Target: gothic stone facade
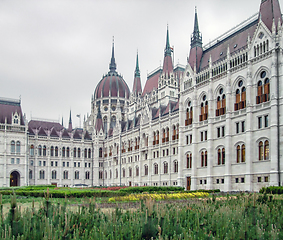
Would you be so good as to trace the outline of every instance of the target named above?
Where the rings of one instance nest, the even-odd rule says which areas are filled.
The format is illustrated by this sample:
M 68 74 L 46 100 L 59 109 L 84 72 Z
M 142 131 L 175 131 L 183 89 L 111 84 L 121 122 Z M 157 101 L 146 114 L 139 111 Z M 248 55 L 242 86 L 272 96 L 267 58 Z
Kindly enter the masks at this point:
M 10 186 L 16 178 L 19 185 L 36 184 L 55 184 L 59 186 L 73 186 L 77 184 L 110 186 L 117 185 L 146 186 L 182 186 L 188 189 L 220 189 L 226 191 L 238 190 L 257 191 L 264 186 L 282 184 L 282 146 L 281 142 L 282 128 L 282 77 L 282 20 L 279 2 L 275 0 L 263 0 L 260 4 L 259 14 L 253 16 L 206 46 L 203 46 L 196 12 L 194 29 L 191 40 L 191 47 L 186 66 L 173 66 L 169 41 L 169 32 L 167 28 L 163 67 L 157 69 L 149 74 L 143 90 L 141 84 L 138 56 L 137 56 L 132 93 L 121 75 L 117 73 L 113 46 L 109 71 L 96 86 L 91 103 L 91 113 L 84 122 L 84 129 L 73 129 L 70 122 L 69 129 L 64 128 L 61 124 L 34 120 L 25 125 L 25 120 L 16 132 L 13 121 L 1 120 L 1 163 L 5 169 L 0 178 L 2 186 Z M 22 155 L 21 160 L 17 163 L 17 144 L 20 140 Z M 21 111 L 11 111 L 11 119 L 16 112 L 22 116 Z M 13 143 L 16 149 L 13 153 Z M 16 172 L 16 177 L 11 174 Z

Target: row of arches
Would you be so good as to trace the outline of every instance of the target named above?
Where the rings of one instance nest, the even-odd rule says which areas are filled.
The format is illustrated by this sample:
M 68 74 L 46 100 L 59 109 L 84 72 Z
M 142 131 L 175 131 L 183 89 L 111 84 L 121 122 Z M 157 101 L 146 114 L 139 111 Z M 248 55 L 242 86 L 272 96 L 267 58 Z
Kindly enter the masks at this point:
M 269 142 L 270 141 L 267 140 L 263 141 L 259 141 L 258 146 L 258 158 L 256 158 L 260 161 L 265 160 L 269 160 Z M 246 144 L 242 143 L 236 145 L 236 157 L 235 162 L 238 163 L 245 163 L 246 161 L 246 152 L 245 145 Z M 217 160 L 216 164 L 219 165 L 225 165 L 225 148 L 220 146 L 217 150 Z M 200 153 L 200 167 L 207 167 L 207 158 L 208 154 L 206 150 L 202 150 Z M 186 164 L 187 168 L 192 168 L 192 160 L 193 160 L 191 151 L 190 152 L 186 154 Z
M 58 180 L 58 174 L 57 170 L 52 170 L 51 175 L 51 179 L 54 180 Z M 39 173 L 39 179 L 46 179 L 46 177 L 45 170 L 40 170 Z M 69 171 L 65 170 L 64 172 L 63 170 L 63 179 L 69 179 Z M 80 173 L 79 171 L 75 171 L 74 174 L 74 179 L 80 179 Z M 85 174 L 85 179 L 90 179 L 90 171 L 86 171 Z M 33 179 L 33 170 L 29 170 L 29 179 Z
M 270 82 L 268 74 L 266 70 L 261 70 L 258 75 L 256 99 L 256 105 L 270 100 Z M 237 111 L 246 108 L 246 85 L 243 79 L 239 79 L 234 87 L 235 91 L 234 100 L 234 111 Z M 220 116 L 226 114 L 226 97 L 225 90 L 223 86 L 219 86 L 215 94 L 215 117 Z M 203 92 L 200 96 L 198 101 L 199 103 L 199 122 L 207 120 L 208 116 L 209 103 L 207 99 L 207 93 Z M 185 127 L 193 123 L 193 108 L 192 104 L 191 99 L 187 99 L 186 104 L 186 112 Z
M 40 145 L 38 146 L 38 150 L 37 152 L 38 156 L 47 156 L 47 147 L 44 145 Z M 50 156 L 53 157 L 58 157 L 60 153 L 59 152 L 59 148 L 56 146 L 51 146 L 50 149 Z M 71 149 L 68 147 L 62 147 L 61 154 L 62 157 L 66 157 L 69 158 Z M 76 158 L 81 158 L 82 156 L 81 152 L 81 148 L 75 148 L 77 147 L 73 148 L 73 157 Z M 91 158 L 92 154 L 91 152 L 91 148 L 85 148 L 84 151 L 84 158 Z M 34 156 L 35 154 L 35 147 L 34 145 L 30 145 L 30 156 Z

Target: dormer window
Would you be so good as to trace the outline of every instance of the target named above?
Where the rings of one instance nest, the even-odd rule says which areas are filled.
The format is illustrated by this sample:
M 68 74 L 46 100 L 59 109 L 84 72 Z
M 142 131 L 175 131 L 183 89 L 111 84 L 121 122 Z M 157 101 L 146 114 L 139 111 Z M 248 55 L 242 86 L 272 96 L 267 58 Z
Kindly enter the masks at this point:
M 12 124 L 17 125 L 21 124 L 20 123 L 20 118 L 17 112 L 12 116 Z

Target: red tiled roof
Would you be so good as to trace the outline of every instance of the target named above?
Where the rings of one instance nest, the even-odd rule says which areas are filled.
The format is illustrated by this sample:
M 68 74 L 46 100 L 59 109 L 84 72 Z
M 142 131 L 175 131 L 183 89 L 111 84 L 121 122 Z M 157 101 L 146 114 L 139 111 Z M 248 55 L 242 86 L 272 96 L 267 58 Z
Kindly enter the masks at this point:
M 141 84 L 141 80 L 140 77 L 135 77 L 134 80 L 133 88 L 133 92 L 137 93 L 137 94 L 142 92 Z
M 97 118 L 96 121 L 95 126 L 95 130 L 96 128 L 97 133 L 102 129 L 103 131 L 103 126 L 102 119 L 101 118 Z
M 73 138 L 76 139 L 81 139 L 81 136 L 78 129 L 76 129 L 73 135 Z
M 211 55 L 212 64 L 223 58 L 227 56 L 227 49 L 229 45 L 230 54 L 231 53 L 235 52 L 238 50 L 246 46 L 247 42 L 248 36 L 253 37 L 255 30 L 257 26 L 257 21 L 255 21 L 245 28 L 239 31 L 220 42 L 208 49 L 203 52 L 203 54 L 201 62 L 200 70 L 202 70 L 208 67 L 209 65 L 209 60 Z
M 12 113 L 13 115 L 16 111 L 21 117 L 20 122 L 21 125 L 24 125 L 24 121 L 22 112 L 20 104 L 20 102 L 4 100 L 0 100 L 0 123 L 5 123 L 5 118 L 7 119 L 7 123 L 10 124 L 12 123 Z
M 260 8 L 260 12 L 261 18 L 262 20 L 271 32 L 272 32 L 272 30 L 273 18 L 274 18 L 276 26 L 276 29 L 277 31 L 278 23 L 279 18 L 282 24 L 282 19 L 280 7 L 278 0 L 265 0 L 267 1 L 262 1 Z
M 163 72 L 166 73 L 171 73 L 173 70 L 172 57 L 168 55 L 169 56 L 165 56 L 164 58 L 163 67 Z
M 194 69 L 194 68 L 196 64 L 196 69 L 198 70 L 200 65 L 201 59 L 203 52 L 202 48 L 198 47 L 195 47 L 190 50 L 190 51 L 188 63 L 189 63 L 192 69 Z
M 64 127 L 59 123 L 55 122 L 41 121 L 35 120 L 31 120 L 28 124 L 29 128 L 36 129 L 42 128 L 46 130 L 50 130 L 54 128 L 57 131 L 61 131 Z
M 155 88 L 157 91 L 158 85 L 158 81 L 160 74 L 160 72 L 159 72 L 155 74 L 148 79 L 147 79 L 142 95 L 143 96 L 148 93 L 152 92 Z
M 70 138 L 70 136 L 67 130 L 65 129 L 64 129 L 62 134 L 62 138 Z
M 59 137 L 59 135 L 56 131 L 55 128 L 52 128 L 50 135 L 50 137 Z

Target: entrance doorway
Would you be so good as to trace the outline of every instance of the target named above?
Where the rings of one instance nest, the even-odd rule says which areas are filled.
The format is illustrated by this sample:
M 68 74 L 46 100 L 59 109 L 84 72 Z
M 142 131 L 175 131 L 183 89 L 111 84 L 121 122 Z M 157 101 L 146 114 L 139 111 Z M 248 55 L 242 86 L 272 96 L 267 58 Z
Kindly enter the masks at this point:
M 189 192 L 191 185 L 191 177 L 187 177 L 187 189 Z
M 17 171 L 13 171 L 10 175 L 10 187 L 16 186 L 20 186 L 20 175 Z
M 130 180 L 129 182 L 129 186 L 131 186 L 132 185 Z

